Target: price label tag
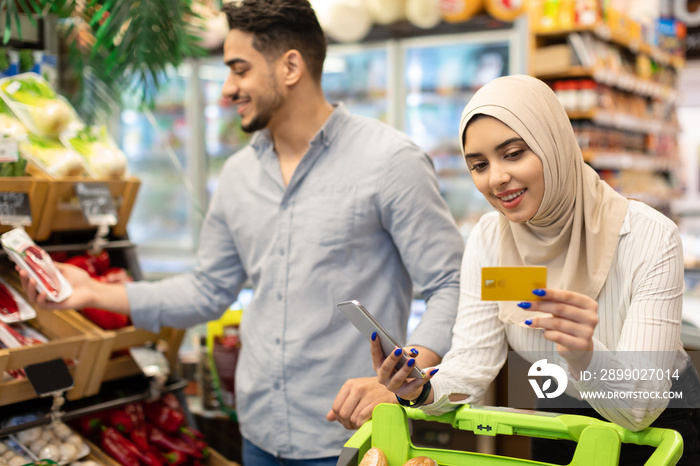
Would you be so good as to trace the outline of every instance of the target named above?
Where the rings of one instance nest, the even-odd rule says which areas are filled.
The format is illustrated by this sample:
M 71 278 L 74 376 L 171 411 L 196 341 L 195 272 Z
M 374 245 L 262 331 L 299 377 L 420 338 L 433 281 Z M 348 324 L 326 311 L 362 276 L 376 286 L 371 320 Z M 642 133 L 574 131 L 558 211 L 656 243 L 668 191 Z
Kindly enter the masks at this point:
M 9 162 L 17 162 L 19 159 L 19 146 L 17 140 L 7 139 L 0 139 L 0 163 Z
M 74 386 L 74 380 L 63 358 L 29 365 L 24 368 L 26 375 L 38 396 L 45 396 L 62 392 L 71 388 Z
M 32 224 L 32 220 L 29 197 L 28 193 L 12 192 L 0 192 L 0 224 L 5 225 L 16 226 L 20 225 L 25 226 Z
M 149 377 L 167 377 L 170 373 L 170 367 L 168 362 L 163 353 L 152 347 L 148 346 L 129 347 L 130 354 L 143 373 L 145 375 Z
M 115 204 L 108 186 L 106 183 L 76 183 L 75 190 L 84 215 L 89 224 L 97 226 L 104 225 L 116 225 L 118 221 Z

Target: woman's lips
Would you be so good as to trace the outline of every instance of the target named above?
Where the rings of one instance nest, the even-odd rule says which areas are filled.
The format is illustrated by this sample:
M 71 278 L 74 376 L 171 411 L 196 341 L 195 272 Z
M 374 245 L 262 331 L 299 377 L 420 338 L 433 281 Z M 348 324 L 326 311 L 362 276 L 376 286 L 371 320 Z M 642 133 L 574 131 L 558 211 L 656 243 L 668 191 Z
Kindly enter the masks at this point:
M 499 196 L 495 196 L 500 202 L 503 207 L 507 209 L 512 209 L 516 208 L 520 204 L 527 189 L 520 189 L 522 190 L 512 192 L 504 196 L 503 195 Z

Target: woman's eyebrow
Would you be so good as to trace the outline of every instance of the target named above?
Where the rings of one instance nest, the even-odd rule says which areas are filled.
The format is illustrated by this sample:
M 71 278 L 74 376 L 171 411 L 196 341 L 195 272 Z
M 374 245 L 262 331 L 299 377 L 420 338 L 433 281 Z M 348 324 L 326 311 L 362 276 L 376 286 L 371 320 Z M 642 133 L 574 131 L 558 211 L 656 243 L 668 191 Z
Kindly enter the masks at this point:
M 500 150 L 512 143 L 515 142 L 524 142 L 523 138 L 518 137 L 514 137 L 509 139 L 508 139 L 498 144 L 494 149 L 496 151 Z M 464 155 L 465 159 L 467 159 L 476 157 L 480 157 L 484 154 L 478 153 L 480 152 L 477 152 L 473 153 L 468 153 Z
M 524 142 L 523 138 L 518 137 L 514 137 L 504 141 L 496 146 L 495 149 L 497 151 L 505 147 L 514 142 Z

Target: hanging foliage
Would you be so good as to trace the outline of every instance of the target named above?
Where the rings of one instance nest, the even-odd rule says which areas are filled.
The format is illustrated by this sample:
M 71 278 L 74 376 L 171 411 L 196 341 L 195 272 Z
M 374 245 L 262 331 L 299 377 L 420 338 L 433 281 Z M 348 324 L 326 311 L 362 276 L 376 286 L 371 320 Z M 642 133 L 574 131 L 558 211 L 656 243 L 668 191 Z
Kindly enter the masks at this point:
M 5 45 L 10 39 L 11 27 L 14 23 L 21 38 L 19 14 L 40 15 L 50 13 L 60 17 L 59 31 L 67 47 L 65 57 L 67 64 L 66 68 L 74 85 L 62 90 L 84 119 L 90 121 L 107 117 L 118 103 L 123 92 L 141 96 L 142 104 L 151 106 L 168 68 L 180 65 L 186 57 L 204 56 L 206 52 L 199 44 L 198 30 L 190 25 L 198 16 L 192 9 L 194 0 L 0 0 L 0 11 L 5 10 L 5 29 L 2 40 Z

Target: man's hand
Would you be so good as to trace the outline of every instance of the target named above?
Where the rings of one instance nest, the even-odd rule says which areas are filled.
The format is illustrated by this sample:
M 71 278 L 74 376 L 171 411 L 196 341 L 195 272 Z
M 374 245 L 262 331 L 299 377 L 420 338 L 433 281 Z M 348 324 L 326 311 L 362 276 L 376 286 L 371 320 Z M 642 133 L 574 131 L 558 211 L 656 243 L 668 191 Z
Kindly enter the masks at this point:
M 396 403 L 396 397 L 377 381 L 376 377 L 361 378 L 349 379 L 344 383 L 334 401 L 332 408 L 326 416 L 328 421 L 338 421 L 347 429 L 357 429 L 365 422 L 371 418 L 372 412 L 375 406 L 381 403 Z
M 55 263 L 56 267 L 71 285 L 73 289 L 73 293 L 69 297 L 62 301 L 57 303 L 48 299 L 45 293 L 40 291 L 35 280 L 23 269 L 17 267 L 22 285 L 26 293 L 28 302 L 33 306 L 43 309 L 51 310 L 78 309 L 89 306 L 92 294 L 91 289 L 91 278 L 87 272 L 73 265 L 59 263 Z
M 46 293 L 39 291 L 35 280 L 25 271 L 18 268 L 20 279 L 29 303 L 35 307 L 50 310 L 81 309 L 87 307 L 94 307 L 122 314 L 129 315 L 130 309 L 124 283 L 103 283 L 91 277 L 87 272 L 80 268 L 69 264 L 55 263 L 56 266 L 73 288 L 73 293 L 63 301 L 57 303 L 47 299 Z

